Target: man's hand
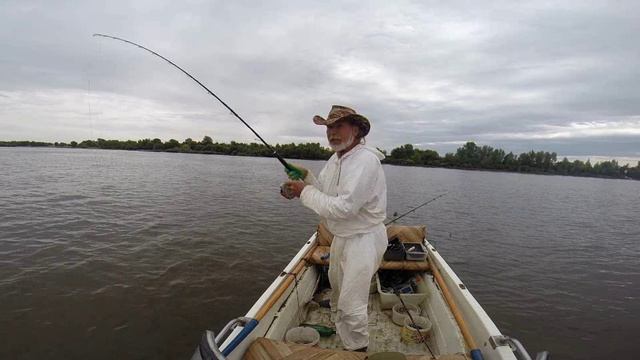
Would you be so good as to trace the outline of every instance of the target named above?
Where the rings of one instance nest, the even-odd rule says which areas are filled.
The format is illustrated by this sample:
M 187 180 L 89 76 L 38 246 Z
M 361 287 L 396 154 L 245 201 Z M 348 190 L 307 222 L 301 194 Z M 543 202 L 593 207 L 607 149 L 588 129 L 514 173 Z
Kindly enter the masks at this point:
M 300 195 L 302 191 L 306 185 L 303 181 L 297 180 L 295 181 L 289 181 L 284 184 L 286 188 L 288 194 L 292 196 L 292 198 L 296 197 L 300 197 Z
M 307 176 L 309 172 L 306 168 L 302 167 L 303 166 L 289 164 L 289 168 L 285 168 L 285 171 L 290 180 L 304 180 Z

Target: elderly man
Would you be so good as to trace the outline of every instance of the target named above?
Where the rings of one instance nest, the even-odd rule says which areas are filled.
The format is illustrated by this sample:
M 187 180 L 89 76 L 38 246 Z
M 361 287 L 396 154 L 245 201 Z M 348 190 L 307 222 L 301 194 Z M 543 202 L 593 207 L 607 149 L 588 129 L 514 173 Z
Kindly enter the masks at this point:
M 317 179 L 307 169 L 301 169 L 305 181 L 290 181 L 285 184 L 290 198 L 300 197 L 302 204 L 319 214 L 334 236 L 330 252 L 329 279 L 333 290 L 330 303 L 332 311 L 336 311 L 336 328 L 345 348 L 349 350 L 366 351 L 368 344 L 368 315 L 367 310 L 370 282 L 379 265 L 388 244 L 384 222 L 386 215 L 386 186 L 385 177 L 380 161 L 385 156 L 376 149 L 364 145 L 364 138 L 370 130 L 369 120 L 348 107 L 334 105 L 325 119 L 319 116 L 313 118 L 314 124 L 326 126 L 326 133 L 330 146 L 335 152 L 320 173 Z

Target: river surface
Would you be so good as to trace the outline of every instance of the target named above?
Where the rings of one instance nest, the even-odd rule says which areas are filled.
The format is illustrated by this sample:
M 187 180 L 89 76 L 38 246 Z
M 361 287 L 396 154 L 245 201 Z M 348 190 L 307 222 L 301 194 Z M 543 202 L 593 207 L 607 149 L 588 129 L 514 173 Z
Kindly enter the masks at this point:
M 0 148 L 0 359 L 182 359 L 190 357 L 204 329 L 218 330 L 229 320 L 245 313 L 313 232 L 319 218 L 297 201 L 284 200 L 277 192 L 285 174 L 275 159 L 163 153 L 39 148 Z M 531 353 L 548 349 L 556 359 L 588 359 L 639 358 L 640 346 L 640 181 L 631 181 L 408 167 L 384 166 L 388 182 L 389 213 L 401 213 L 445 191 L 448 195 L 402 219 L 403 224 L 427 224 L 429 237 L 504 334 L 519 338 Z M 318 172 L 324 162 L 300 161 L 304 165 Z

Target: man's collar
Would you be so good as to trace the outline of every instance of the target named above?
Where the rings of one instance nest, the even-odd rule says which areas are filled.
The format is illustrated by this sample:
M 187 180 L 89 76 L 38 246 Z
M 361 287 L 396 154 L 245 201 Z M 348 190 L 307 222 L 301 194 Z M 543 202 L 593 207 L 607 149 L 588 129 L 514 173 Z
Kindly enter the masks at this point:
M 337 155 L 335 156 L 339 159 L 344 159 L 347 157 L 348 157 L 353 154 L 361 148 L 363 147 L 363 145 L 359 143 L 351 149 L 346 153 L 341 156 L 342 157 L 337 157 Z

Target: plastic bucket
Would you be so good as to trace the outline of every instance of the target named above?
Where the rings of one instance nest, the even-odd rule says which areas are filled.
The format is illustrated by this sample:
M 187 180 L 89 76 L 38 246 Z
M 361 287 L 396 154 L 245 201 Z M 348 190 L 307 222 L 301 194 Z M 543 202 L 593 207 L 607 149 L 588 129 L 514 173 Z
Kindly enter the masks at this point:
M 318 331 L 310 327 L 295 327 L 288 330 L 285 336 L 285 341 L 291 343 L 302 345 L 312 346 L 317 344 L 320 339 L 320 335 Z
M 415 329 L 412 324 L 411 320 L 408 316 L 405 320 L 403 328 L 401 330 L 401 339 L 403 343 L 410 344 L 416 344 L 422 342 L 420 334 L 422 334 L 422 336 L 425 340 L 430 336 L 432 324 L 426 317 L 418 316 L 413 318 L 416 324 L 420 329 Z
M 407 311 L 408 310 L 414 318 L 418 317 L 420 314 L 420 310 L 416 305 L 410 304 L 406 304 L 406 311 L 404 306 L 400 303 L 393 305 L 392 312 L 392 320 L 396 325 L 400 326 L 404 326 L 405 318 L 408 318 Z

